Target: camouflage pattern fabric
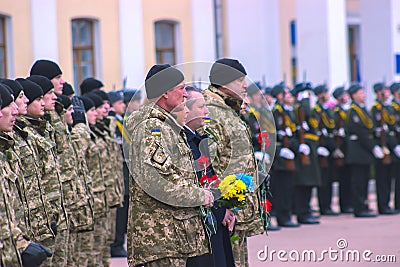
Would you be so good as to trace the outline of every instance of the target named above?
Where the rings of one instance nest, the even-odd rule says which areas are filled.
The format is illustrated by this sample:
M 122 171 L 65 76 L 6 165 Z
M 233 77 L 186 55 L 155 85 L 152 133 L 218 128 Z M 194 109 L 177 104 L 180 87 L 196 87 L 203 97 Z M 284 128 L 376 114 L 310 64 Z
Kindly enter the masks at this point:
M 187 145 L 183 130 L 169 113 L 157 106 L 150 103 L 141 107 L 139 111 L 132 113 L 126 122 L 128 132 L 135 136 L 130 147 L 130 156 L 128 164 L 131 172 L 130 181 L 130 199 L 128 223 L 128 263 L 131 267 L 136 265 L 145 264 L 165 258 L 185 258 L 209 253 L 208 244 L 202 224 L 198 207 L 193 206 L 204 198 L 204 191 L 196 186 L 197 179 L 194 168 L 190 149 Z M 152 130 L 159 130 L 160 134 L 152 135 Z M 162 202 L 154 197 L 163 197 Z M 184 266 L 180 259 L 181 264 L 175 266 Z M 178 203 L 184 206 L 178 207 Z

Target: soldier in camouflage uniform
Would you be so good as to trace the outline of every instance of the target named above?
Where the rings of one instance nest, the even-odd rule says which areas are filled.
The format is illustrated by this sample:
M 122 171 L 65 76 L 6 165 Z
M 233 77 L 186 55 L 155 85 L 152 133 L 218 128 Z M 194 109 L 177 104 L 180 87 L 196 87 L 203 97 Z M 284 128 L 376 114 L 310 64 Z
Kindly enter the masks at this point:
M 210 72 L 210 79 L 211 85 L 206 89 L 203 92 L 211 121 L 207 127 L 213 132 L 214 139 L 210 143 L 210 153 L 214 158 L 212 164 L 214 168 L 216 175 L 222 179 L 227 175 L 245 173 L 254 177 L 256 186 L 260 184 L 253 152 L 251 138 L 246 123 L 240 119 L 239 114 L 243 100 L 246 94 L 247 84 L 245 78 L 246 72 L 243 66 L 236 60 L 224 58 L 216 61 L 213 65 Z M 248 266 L 247 241 L 247 237 L 263 233 L 263 226 L 259 209 L 259 200 L 256 193 L 251 193 L 248 197 L 248 201 L 247 205 L 236 213 L 237 223 L 236 221 L 235 231 L 240 238 L 239 242 L 233 243 L 233 250 L 236 266 Z
M 383 83 L 377 83 L 372 86 L 377 97 L 371 109 L 371 114 L 374 125 L 374 136 L 375 142 L 381 146 L 385 155 L 382 160 L 376 160 L 375 165 L 375 175 L 378 207 L 379 214 L 388 215 L 395 214 L 398 213 L 389 207 L 390 195 L 392 182 L 391 172 L 392 160 L 393 154 L 390 149 L 394 148 L 397 143 L 396 137 L 393 130 L 391 132 L 389 127 L 393 127 L 396 121 L 394 111 L 390 105 L 390 89 Z
M 392 161 L 392 173 L 391 177 L 393 177 L 395 181 L 395 185 L 394 189 L 395 195 L 394 203 L 394 207 L 397 212 L 400 212 L 400 144 L 400 87 L 400 83 L 395 81 L 390 87 L 391 92 L 393 97 L 391 104 L 391 109 L 392 109 L 391 113 L 393 113 L 395 117 L 395 123 L 389 126 L 390 131 L 394 133 L 396 140 L 396 145 L 392 148 L 393 152 Z
M 5 85 L 0 84 L 0 160 L 0 221 L 0 243 L 2 244 L 0 252 L 0 265 L 5 267 L 24 266 L 28 264 L 41 264 L 47 257 L 51 256 L 51 251 L 45 246 L 29 241 L 28 237 L 31 236 L 26 206 L 21 202 L 25 197 L 23 189 L 23 179 L 19 168 L 20 164 L 16 155 L 12 149 L 14 141 L 8 134 L 12 132 L 16 117 L 18 113 L 18 108 L 14 101 L 11 88 Z
M 55 144 L 51 139 L 49 134 L 53 132 L 53 129 L 47 121 L 43 119 L 45 106 L 43 99 L 43 90 L 39 85 L 31 81 L 23 79 L 16 79 L 21 84 L 28 99 L 28 114 L 25 116 L 21 116 L 21 120 L 27 125 L 25 129 L 32 138 L 33 148 L 39 156 L 39 171 L 42 173 L 40 179 L 42 191 L 42 195 L 48 217 L 48 222 L 56 239 L 46 239 L 43 243 L 54 251 L 52 261 L 59 266 L 63 266 L 67 263 L 66 255 L 67 251 L 68 223 L 66 211 L 64 206 L 59 168 L 56 155 Z
M 130 147 L 130 156 L 128 165 L 131 173 L 130 186 L 130 199 L 128 225 L 128 263 L 130 267 L 143 265 L 147 267 L 166 266 L 192 266 L 186 263 L 187 259 L 209 253 L 208 244 L 201 220 L 199 205 L 212 205 L 214 198 L 210 191 L 200 188 L 196 185 L 197 180 L 190 149 L 187 144 L 183 129 L 170 114 L 173 109 L 182 103 L 187 94 L 184 86 L 182 73 L 169 65 L 154 65 L 147 74 L 145 86 L 149 102 L 130 115 L 126 124 L 127 130 L 134 138 Z

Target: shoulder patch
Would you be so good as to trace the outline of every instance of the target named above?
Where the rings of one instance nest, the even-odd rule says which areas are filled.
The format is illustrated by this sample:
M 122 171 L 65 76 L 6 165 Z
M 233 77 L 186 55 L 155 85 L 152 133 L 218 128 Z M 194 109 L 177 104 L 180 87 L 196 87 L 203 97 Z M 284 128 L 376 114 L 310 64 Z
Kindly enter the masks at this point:
M 155 151 L 152 157 L 152 159 L 153 161 L 162 165 L 164 164 L 167 158 L 167 156 L 166 156 L 163 148 L 159 146 Z

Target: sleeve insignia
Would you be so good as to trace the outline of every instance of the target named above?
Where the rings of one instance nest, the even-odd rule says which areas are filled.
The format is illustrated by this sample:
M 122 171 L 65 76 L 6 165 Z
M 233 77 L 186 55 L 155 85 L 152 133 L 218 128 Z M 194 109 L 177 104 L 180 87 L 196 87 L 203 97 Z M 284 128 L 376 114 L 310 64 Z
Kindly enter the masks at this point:
M 156 162 L 157 163 L 162 164 L 160 165 L 164 164 L 167 158 L 167 157 L 164 152 L 164 150 L 160 147 L 158 147 L 154 153 L 152 157 L 152 160 Z

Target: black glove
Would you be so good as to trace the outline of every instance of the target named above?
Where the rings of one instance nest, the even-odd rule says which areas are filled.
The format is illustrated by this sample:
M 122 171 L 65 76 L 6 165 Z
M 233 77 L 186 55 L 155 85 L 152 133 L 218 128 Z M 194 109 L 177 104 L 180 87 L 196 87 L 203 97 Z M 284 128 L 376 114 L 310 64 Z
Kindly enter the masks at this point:
M 54 221 L 53 220 L 50 224 L 50 227 L 56 237 L 57 234 L 57 223 Z
M 43 261 L 44 261 L 48 258 L 46 257 L 51 257 L 53 254 L 51 250 L 47 247 L 41 244 L 33 242 L 31 242 L 27 248 L 23 251 L 21 255 L 23 264 L 24 267 L 36 267 L 41 265 Z
M 71 101 L 73 108 L 73 113 L 71 114 L 73 119 L 73 126 L 74 126 L 79 123 L 86 123 L 85 110 L 83 102 L 79 97 L 75 96 L 73 96 Z

